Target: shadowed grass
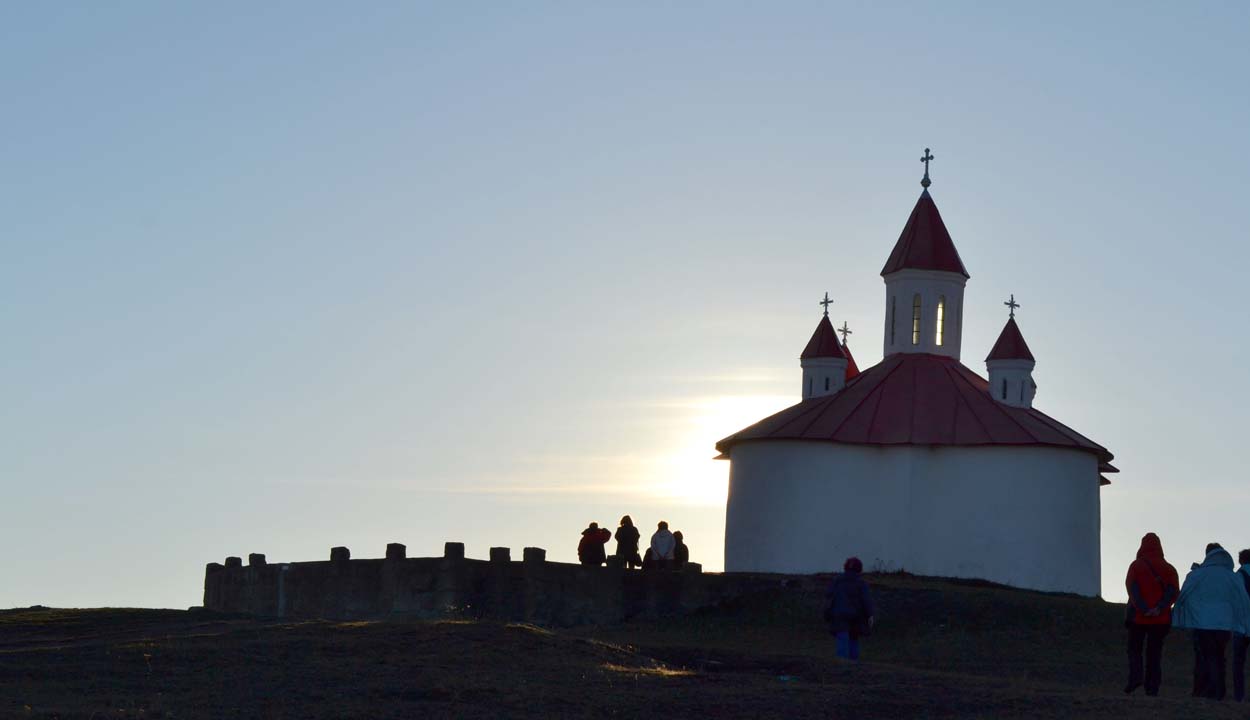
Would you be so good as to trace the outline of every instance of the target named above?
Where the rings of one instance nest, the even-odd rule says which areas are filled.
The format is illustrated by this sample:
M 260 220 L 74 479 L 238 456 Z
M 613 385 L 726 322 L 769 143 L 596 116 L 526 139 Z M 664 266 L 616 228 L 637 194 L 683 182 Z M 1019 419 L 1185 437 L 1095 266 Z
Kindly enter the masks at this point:
M 1244 718 L 1250 711 L 1188 697 L 1189 639 L 1178 632 L 1169 639 L 1163 698 L 1124 697 L 1122 607 L 1093 600 L 898 576 L 871 577 L 880 608 L 878 632 L 865 642 L 865 663 L 853 665 L 836 661 L 821 618 L 821 581 L 792 582 L 688 617 L 566 630 L 494 622 L 370 622 L 264 621 L 199 612 L 115 610 L 32 610 L 0 612 L 0 718 L 142 717 L 147 718 L 360 717 L 670 717 L 999 718 Z

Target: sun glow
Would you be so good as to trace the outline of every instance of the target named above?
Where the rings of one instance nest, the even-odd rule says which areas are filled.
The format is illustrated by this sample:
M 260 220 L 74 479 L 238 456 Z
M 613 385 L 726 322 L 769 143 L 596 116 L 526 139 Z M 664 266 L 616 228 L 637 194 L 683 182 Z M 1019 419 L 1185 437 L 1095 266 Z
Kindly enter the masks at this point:
M 794 403 L 797 399 L 791 395 L 739 395 L 702 398 L 681 404 L 690 412 L 681 422 L 684 429 L 679 435 L 675 449 L 659 458 L 655 490 L 657 495 L 670 500 L 697 505 L 724 506 L 727 493 L 729 464 L 725 461 L 712 459 L 717 455 L 714 446 L 717 441 Z

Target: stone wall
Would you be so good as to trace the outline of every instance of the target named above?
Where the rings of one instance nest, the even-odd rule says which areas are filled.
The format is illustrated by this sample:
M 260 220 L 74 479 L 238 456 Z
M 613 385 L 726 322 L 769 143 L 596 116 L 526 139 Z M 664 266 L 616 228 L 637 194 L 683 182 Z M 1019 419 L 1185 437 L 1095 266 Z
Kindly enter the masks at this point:
M 780 581 L 777 576 L 704 574 L 694 562 L 681 570 L 650 571 L 626 570 L 618 566 L 594 567 L 547 562 L 542 548 L 525 548 L 521 561 L 512 561 L 509 548 L 491 548 L 489 560 L 466 559 L 461 543 L 447 543 L 443 558 L 407 558 L 403 544 L 388 544 L 385 559 L 351 559 L 347 548 L 332 548 L 330 561 L 269 564 L 261 554 L 251 554 L 246 567 L 238 557 L 227 558 L 225 564 L 208 563 L 205 576 L 204 607 L 209 610 L 284 618 L 371 619 L 398 617 L 425 618 L 486 618 L 561 626 L 618 622 L 633 618 L 687 613 Z

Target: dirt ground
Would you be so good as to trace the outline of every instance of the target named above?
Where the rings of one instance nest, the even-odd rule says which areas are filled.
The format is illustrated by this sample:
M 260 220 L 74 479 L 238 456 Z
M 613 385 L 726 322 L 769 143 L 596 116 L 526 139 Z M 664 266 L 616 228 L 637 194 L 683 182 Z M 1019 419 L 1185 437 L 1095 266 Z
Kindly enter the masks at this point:
M 705 717 L 732 718 L 1250 718 L 1250 706 L 1189 698 L 1191 647 L 1183 632 L 1168 638 L 1163 697 L 1124 696 L 1123 606 L 1085 599 L 893 576 L 873 578 L 881 621 L 859 665 L 837 661 L 819 616 L 821 597 L 812 588 L 782 587 L 694 616 L 613 626 L 553 629 L 475 620 L 358 622 L 266 621 L 196 612 L 157 610 L 0 610 L 0 718 L 392 718 Z

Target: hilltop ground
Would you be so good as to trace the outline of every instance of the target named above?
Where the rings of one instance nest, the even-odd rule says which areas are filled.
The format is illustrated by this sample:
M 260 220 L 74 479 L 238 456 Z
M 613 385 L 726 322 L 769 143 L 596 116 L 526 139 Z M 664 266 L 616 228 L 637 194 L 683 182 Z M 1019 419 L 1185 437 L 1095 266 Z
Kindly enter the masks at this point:
M 603 627 L 557 630 L 472 620 L 379 622 L 265 621 L 200 612 L 153 610 L 0 610 L 0 718 L 14 718 L 559 717 L 753 718 L 757 717 L 886 718 L 1248 718 L 1250 706 L 1189 698 L 1192 648 L 1186 635 L 1175 631 L 1167 644 L 1163 697 L 1124 696 L 1123 606 L 1101 601 L 898 576 L 870 576 L 879 602 L 879 631 L 865 643 L 865 661 L 856 666 L 837 661 L 820 618 L 821 599 L 816 580 L 776 588 L 694 616 Z

